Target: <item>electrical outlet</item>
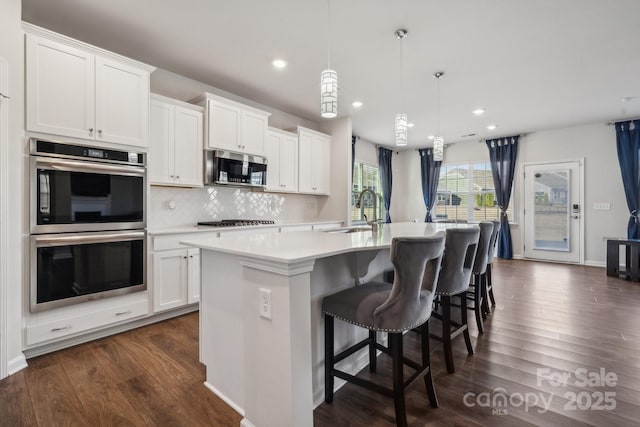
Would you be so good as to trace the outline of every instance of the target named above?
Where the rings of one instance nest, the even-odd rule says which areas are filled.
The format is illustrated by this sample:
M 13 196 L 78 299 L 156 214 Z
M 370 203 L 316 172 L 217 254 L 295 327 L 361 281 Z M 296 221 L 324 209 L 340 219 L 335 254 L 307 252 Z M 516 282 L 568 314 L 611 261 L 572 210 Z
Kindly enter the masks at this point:
M 260 317 L 270 320 L 272 319 L 272 297 L 270 289 L 260 288 L 260 298 L 259 305 L 260 303 L 259 311 Z

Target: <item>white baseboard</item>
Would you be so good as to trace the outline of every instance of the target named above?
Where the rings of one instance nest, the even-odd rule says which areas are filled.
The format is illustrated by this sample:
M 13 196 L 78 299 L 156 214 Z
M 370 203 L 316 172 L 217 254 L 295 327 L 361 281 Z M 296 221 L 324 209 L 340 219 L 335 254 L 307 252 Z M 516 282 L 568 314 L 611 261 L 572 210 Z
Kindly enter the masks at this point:
M 243 427 L 255 427 L 250 421 L 245 418 L 244 417 L 241 421 L 240 426 Z
M 239 406 L 233 401 L 211 384 L 206 381 L 203 384 L 217 396 L 242 416 L 244 417 L 245 414 L 244 409 Z M 245 417 L 241 422 L 241 426 L 253 427 L 253 424 L 249 422 Z
M 16 357 L 9 361 L 7 367 L 7 371 L 8 375 L 11 375 L 27 367 L 27 363 L 25 355 L 22 352 L 20 355 Z
M 602 261 L 591 261 L 589 260 L 584 262 L 584 265 L 588 266 L 599 267 L 606 267 L 606 262 Z

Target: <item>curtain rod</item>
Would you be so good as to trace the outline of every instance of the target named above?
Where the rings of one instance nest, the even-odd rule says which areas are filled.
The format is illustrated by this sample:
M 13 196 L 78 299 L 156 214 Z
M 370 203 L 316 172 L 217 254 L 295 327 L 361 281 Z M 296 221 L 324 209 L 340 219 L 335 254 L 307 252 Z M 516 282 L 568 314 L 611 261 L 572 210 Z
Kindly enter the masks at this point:
M 510 138 L 516 136 L 520 137 L 524 137 L 528 135 L 528 133 L 521 133 L 516 135 L 500 136 L 494 137 L 481 139 L 476 142 L 481 143 L 483 143 L 487 141 L 488 140 L 492 140 L 504 138 Z
M 631 121 L 636 120 L 640 120 L 640 117 L 637 117 L 633 118 L 628 118 L 615 120 L 607 122 L 608 127 L 609 126 L 613 125 L 618 122 Z

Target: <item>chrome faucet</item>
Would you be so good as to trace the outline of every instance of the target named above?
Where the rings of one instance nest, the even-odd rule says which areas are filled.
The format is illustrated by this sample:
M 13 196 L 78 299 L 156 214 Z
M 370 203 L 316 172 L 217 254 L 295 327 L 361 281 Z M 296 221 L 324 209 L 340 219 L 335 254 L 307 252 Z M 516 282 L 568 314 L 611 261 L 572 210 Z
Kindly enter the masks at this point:
M 377 199 L 378 197 L 376 193 L 370 189 L 363 189 L 360 194 L 357 201 L 355 207 L 359 209 L 361 206 L 361 202 L 364 194 L 368 192 L 373 196 L 374 204 L 374 217 L 372 221 L 368 221 L 366 214 L 364 215 L 366 223 L 371 226 L 373 232 L 377 232 L 378 228 L 377 211 Z

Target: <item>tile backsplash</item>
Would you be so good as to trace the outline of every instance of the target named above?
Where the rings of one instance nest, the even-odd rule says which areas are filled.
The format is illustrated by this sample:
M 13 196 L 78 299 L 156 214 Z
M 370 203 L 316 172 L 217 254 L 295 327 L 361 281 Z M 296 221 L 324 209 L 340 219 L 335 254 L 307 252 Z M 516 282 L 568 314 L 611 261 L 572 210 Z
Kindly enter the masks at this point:
M 192 226 L 201 221 L 215 221 L 225 219 L 261 219 L 291 221 L 308 221 L 317 219 L 317 202 L 315 196 L 291 194 L 269 193 L 242 188 L 219 186 L 213 186 L 201 188 L 181 188 L 152 186 L 149 193 L 147 223 L 149 228 L 156 228 Z

